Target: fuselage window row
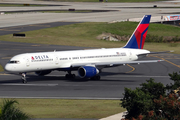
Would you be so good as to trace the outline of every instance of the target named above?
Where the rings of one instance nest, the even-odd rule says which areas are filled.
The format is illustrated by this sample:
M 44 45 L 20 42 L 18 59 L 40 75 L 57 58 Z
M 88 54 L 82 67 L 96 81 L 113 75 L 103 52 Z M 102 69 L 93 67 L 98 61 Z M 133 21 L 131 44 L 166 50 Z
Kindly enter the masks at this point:
M 60 60 L 68 60 L 68 58 L 60 58 Z
M 36 62 L 49 61 L 53 61 L 53 59 L 43 59 L 41 60 L 32 60 L 32 62 Z
M 109 57 L 113 57 L 126 56 L 126 53 L 121 53 L 117 55 L 111 55 L 97 56 L 92 56 L 78 57 L 72 57 L 72 59 L 82 59 L 95 58 L 102 58 Z M 68 58 L 60 58 L 60 60 L 68 60 Z
M 80 59 L 95 58 L 102 58 L 109 57 L 113 57 L 126 56 L 126 54 L 120 54 L 122 55 L 118 54 L 120 55 L 110 55 L 98 56 L 92 56 L 80 57 Z

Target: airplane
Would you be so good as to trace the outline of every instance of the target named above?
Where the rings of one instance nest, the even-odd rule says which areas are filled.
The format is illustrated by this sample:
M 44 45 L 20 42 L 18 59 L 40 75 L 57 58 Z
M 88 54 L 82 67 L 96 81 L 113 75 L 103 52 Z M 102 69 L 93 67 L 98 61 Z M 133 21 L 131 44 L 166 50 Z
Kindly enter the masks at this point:
M 50 73 L 55 70 L 62 71 L 67 71 L 65 72 L 69 73 L 64 76 L 68 79 L 70 79 L 75 78 L 75 74 L 73 74 L 70 72 L 77 70 L 79 78 L 88 78 L 96 80 L 100 80 L 100 75 L 102 68 L 113 67 L 128 64 L 135 64 L 146 63 L 159 62 L 163 60 L 151 60 L 135 61 L 146 55 L 151 54 L 151 52 L 147 50 L 143 49 L 143 48 L 147 33 L 151 17 L 151 15 L 145 15 L 140 22 L 128 41 L 124 47 L 118 48 L 108 48 L 85 50 L 60 51 L 47 52 L 27 53 L 17 55 L 11 58 L 9 62 L 5 65 L 5 69 L 6 71 L 19 73 L 22 75 L 22 81 L 23 83 L 27 83 L 26 77 L 26 73 L 29 72 L 35 72 L 38 76 L 46 75 Z

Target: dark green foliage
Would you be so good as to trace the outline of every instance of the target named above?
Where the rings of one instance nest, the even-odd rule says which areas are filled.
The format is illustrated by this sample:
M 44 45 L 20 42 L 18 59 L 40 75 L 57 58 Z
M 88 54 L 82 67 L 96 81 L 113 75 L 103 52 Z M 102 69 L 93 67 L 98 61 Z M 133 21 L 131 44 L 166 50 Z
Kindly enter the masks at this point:
M 14 105 L 19 103 L 15 100 L 11 100 L 7 99 L 6 101 L 6 98 L 3 102 L 3 103 L 0 109 L 1 109 L 0 116 L 0 120 L 29 120 L 30 118 L 27 114 L 23 112 L 18 108 Z
M 166 97 L 162 97 L 161 95 L 160 99 L 155 99 L 154 102 L 156 103 L 156 107 L 157 105 L 160 110 L 161 108 L 161 118 L 164 118 L 166 120 L 179 120 L 180 118 L 180 103 L 177 99 L 179 98 L 174 94 L 170 94 Z
M 174 83 L 172 84 L 171 82 L 170 85 L 166 85 L 166 89 L 170 90 L 171 91 L 175 90 L 180 87 L 180 74 L 176 73 L 178 72 L 173 72 L 173 74 L 169 74 L 170 78 Z
M 156 120 L 154 119 L 159 120 L 179 120 L 180 118 L 180 101 L 176 100 L 179 98 L 174 94 L 169 94 L 169 95 L 165 97 L 161 96 L 160 97 L 159 99 L 154 99 L 155 106 L 159 109 L 155 112 L 153 111 L 149 111 L 148 114 L 143 117 L 143 120 Z
M 128 113 L 126 116 L 126 118 L 132 118 L 132 117 L 136 118 L 141 114 L 145 114 L 149 111 L 157 111 L 157 109 L 153 101 L 154 99 L 158 99 L 160 96 L 161 95 L 165 95 L 165 88 L 163 84 L 161 83 L 157 83 L 153 81 L 155 80 L 151 78 L 150 80 L 146 80 L 147 82 L 148 83 L 143 83 L 139 86 L 141 86 L 141 88 L 137 88 L 134 90 L 128 89 L 130 88 L 125 88 L 125 91 L 124 96 L 122 100 L 121 106 L 127 109 Z
M 164 43 L 175 42 L 173 43 L 178 42 L 180 41 L 180 39 L 177 35 L 175 36 L 161 36 L 148 34 L 147 33 L 146 42 L 151 42 Z
M 180 120 L 180 101 L 176 100 L 179 98 L 174 94 L 169 94 L 169 95 L 165 97 L 162 96 L 161 95 L 159 99 L 155 99 L 153 100 L 154 104 L 156 107 L 156 111 L 150 110 L 152 111 L 147 111 L 147 113 L 145 114 L 141 113 L 137 118 L 138 119 L 132 118 L 134 119 L 124 119 L 127 120 Z
M 177 42 L 180 41 L 179 37 L 177 36 L 175 36 L 172 40 L 173 42 Z
M 170 78 L 170 79 L 174 81 L 174 85 L 172 82 L 171 84 L 166 86 L 166 87 L 161 83 L 156 83 L 153 79 L 147 80 L 146 79 L 147 83 L 144 83 L 140 84 L 141 88 L 137 88 L 134 90 L 130 90 L 132 89 L 125 88 L 125 92 L 124 97 L 122 100 L 122 107 L 126 108 L 128 112 L 127 116 L 126 114 L 126 119 L 129 120 L 131 119 L 136 120 L 162 120 L 180 120 L 180 100 L 178 100 L 178 96 L 180 96 L 180 74 L 176 73 L 178 72 L 173 72 L 173 74 L 169 74 Z M 168 95 L 165 95 L 166 88 L 172 91 L 176 90 L 177 91 L 173 93 L 173 92 Z
M 127 109 L 128 113 L 126 117 L 127 118 L 135 117 L 136 118 L 142 113 L 144 113 L 145 115 L 146 111 L 148 111 L 150 107 L 151 109 L 152 102 L 151 97 L 150 95 L 143 92 L 140 88 L 136 88 L 135 90 L 132 90 L 128 88 L 125 88 L 125 92 L 124 97 L 122 100 L 121 106 Z
M 155 79 L 150 78 L 150 80 L 146 80 L 147 82 L 148 83 L 143 83 L 139 85 L 143 87 L 141 89 L 144 93 L 152 95 L 151 96 L 152 101 L 154 99 L 158 99 L 160 95 L 164 96 L 165 94 L 165 90 L 166 90 L 163 84 L 159 82 L 160 83 L 157 83 L 153 80 Z
M 146 38 L 146 42 L 163 42 L 163 38 L 162 38 L 157 35 L 152 35 L 148 34 Z

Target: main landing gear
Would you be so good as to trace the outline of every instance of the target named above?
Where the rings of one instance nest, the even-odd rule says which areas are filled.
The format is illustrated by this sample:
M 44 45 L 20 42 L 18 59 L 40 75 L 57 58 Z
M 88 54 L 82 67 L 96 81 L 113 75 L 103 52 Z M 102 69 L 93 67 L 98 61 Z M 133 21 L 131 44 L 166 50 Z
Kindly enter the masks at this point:
M 65 79 L 75 79 L 76 75 L 75 77 L 75 74 L 71 74 L 71 71 L 68 71 L 68 75 L 67 73 L 65 77 L 67 78 Z
M 22 78 L 20 79 L 22 79 L 22 83 L 26 84 L 27 82 L 26 77 L 26 73 L 21 73 Z
M 96 75 L 96 76 L 89 78 L 92 80 L 100 80 L 101 76 L 100 78 L 100 75 Z

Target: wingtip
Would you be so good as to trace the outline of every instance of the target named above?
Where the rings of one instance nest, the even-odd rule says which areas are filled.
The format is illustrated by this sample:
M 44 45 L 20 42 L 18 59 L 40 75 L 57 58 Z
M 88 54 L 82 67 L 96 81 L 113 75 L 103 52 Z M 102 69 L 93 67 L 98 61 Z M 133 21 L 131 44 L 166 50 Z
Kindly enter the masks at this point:
M 163 60 L 158 60 L 158 62 L 161 62 L 165 60 Z

